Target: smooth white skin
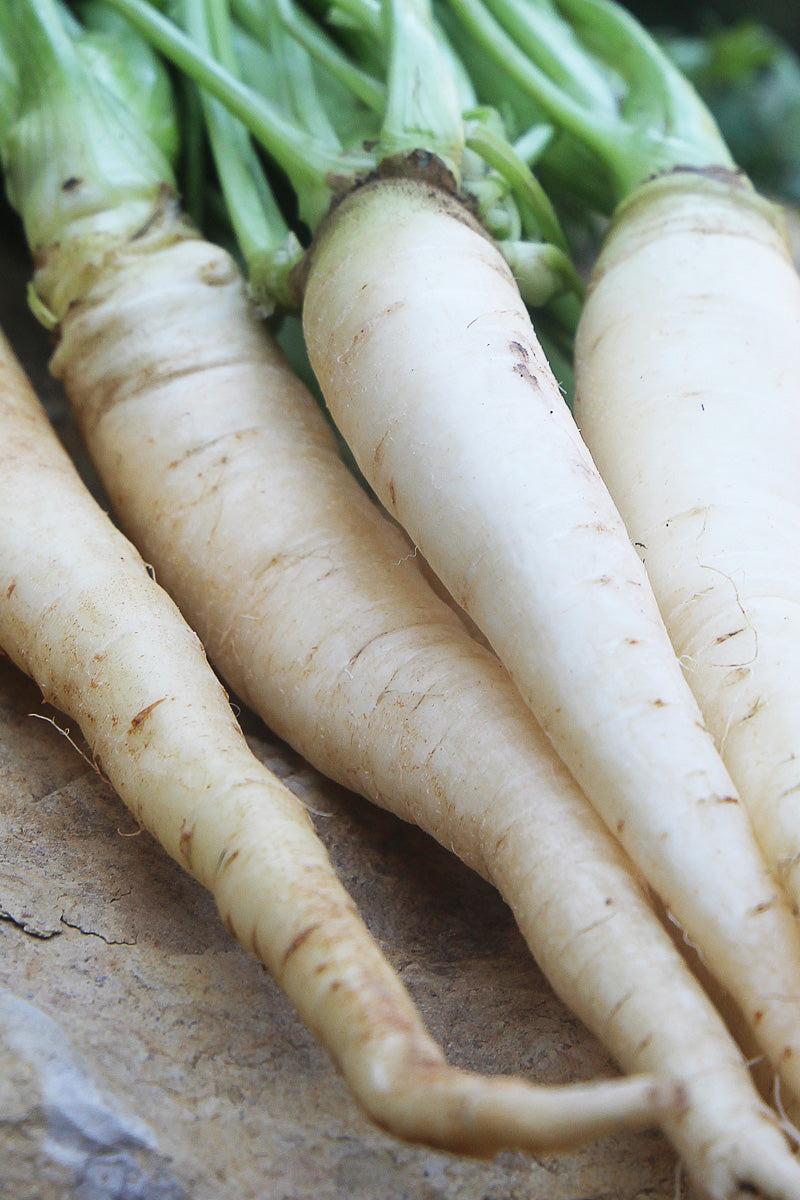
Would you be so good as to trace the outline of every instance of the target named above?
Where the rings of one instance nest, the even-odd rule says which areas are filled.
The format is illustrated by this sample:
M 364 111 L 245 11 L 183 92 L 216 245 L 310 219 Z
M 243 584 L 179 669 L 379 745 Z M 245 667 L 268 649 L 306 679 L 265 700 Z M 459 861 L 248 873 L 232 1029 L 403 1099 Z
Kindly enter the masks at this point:
M 165 592 L 152 580 L 141 558 L 93 501 L 56 438 L 4 340 L 0 336 L 0 493 L 6 498 L 0 528 L 0 644 L 11 659 L 37 681 L 46 699 L 78 722 L 93 757 L 141 825 L 151 831 L 171 855 L 212 891 L 229 931 L 270 968 L 313 1031 L 329 1049 L 367 1113 L 398 1135 L 445 1147 L 489 1153 L 509 1144 L 533 1149 L 571 1144 L 629 1123 L 640 1123 L 679 1099 L 674 1088 L 639 1078 L 547 1090 L 509 1078 L 487 1079 L 447 1067 L 401 983 L 366 930 L 338 880 L 303 806 L 251 753 L 198 640 Z
M 579 333 L 576 354 L 578 388 L 577 419 L 642 556 L 685 674 L 749 811 L 764 852 L 800 908 L 800 421 L 800 283 L 777 214 L 762 200 L 734 184 L 681 173 L 652 184 L 622 210 L 596 270 Z
M 496 249 L 434 189 L 395 181 L 361 189 L 336 210 L 316 245 L 305 292 L 304 325 L 310 357 L 333 416 L 366 476 L 454 596 L 483 630 L 576 779 L 725 987 L 737 1000 L 764 1050 L 791 1089 L 800 1096 L 800 983 L 797 928 L 785 898 L 766 869 L 744 812 L 674 655 L 642 565 L 546 365 L 513 279 Z
M 115 510 L 191 620 L 227 681 L 269 724 L 322 770 L 424 828 L 497 885 L 512 906 L 527 941 L 555 988 L 629 1070 L 677 1074 L 688 1088 L 685 1110 L 662 1121 L 700 1195 L 730 1197 L 747 1181 L 770 1197 L 800 1196 L 800 1173 L 720 1019 L 654 916 L 627 861 L 587 804 L 495 659 L 468 637 L 454 613 L 434 596 L 405 537 L 374 506 L 340 461 L 331 432 L 310 396 L 280 357 L 247 302 L 243 281 L 225 253 L 195 239 L 156 254 L 131 252 L 117 256 L 105 279 L 65 320 L 52 368 L 64 382 Z

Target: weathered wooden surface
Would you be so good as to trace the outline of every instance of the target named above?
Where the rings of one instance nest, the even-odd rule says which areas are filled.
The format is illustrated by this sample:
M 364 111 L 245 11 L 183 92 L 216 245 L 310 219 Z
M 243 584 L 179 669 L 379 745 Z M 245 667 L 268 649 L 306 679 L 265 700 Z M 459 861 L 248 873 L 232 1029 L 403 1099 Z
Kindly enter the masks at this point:
M 0 1200 L 483 1200 L 672 1200 L 676 1193 L 673 1155 L 657 1132 L 609 1139 L 575 1154 L 533 1158 L 509 1152 L 488 1163 L 404 1145 L 367 1124 L 335 1070 L 264 970 L 229 939 L 209 898 L 136 824 L 66 736 L 69 721 L 44 706 L 35 685 L 0 659 Z M 557 1001 L 532 962 L 507 910 L 495 893 L 428 838 L 320 778 L 246 713 L 241 714 L 253 748 L 305 800 L 345 884 L 453 1062 L 483 1070 L 518 1072 L 552 1083 L 614 1073 L 606 1054 Z M 73 452 L 81 453 L 46 368 L 47 339 L 24 311 L 25 256 L 11 235 L 0 238 L 0 318 Z

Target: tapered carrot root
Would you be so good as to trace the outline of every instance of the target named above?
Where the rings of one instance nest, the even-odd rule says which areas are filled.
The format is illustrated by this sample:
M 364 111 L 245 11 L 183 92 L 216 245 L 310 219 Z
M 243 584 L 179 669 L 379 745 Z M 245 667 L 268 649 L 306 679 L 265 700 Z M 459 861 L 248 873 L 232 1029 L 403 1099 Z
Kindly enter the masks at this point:
M 748 808 L 763 849 L 800 909 L 800 695 L 800 402 L 800 283 L 776 212 L 736 179 L 680 172 L 653 182 L 621 209 L 597 268 L 577 339 L 578 421 L 643 558 L 683 669 Z
M 573 1144 L 621 1125 L 643 1123 L 679 1099 L 675 1086 L 641 1078 L 558 1089 L 537 1088 L 515 1079 L 487 1079 L 448 1068 L 401 984 L 371 938 L 338 881 L 301 803 L 252 756 L 199 642 L 126 539 L 114 529 L 81 483 L 5 343 L 0 337 L 0 485 L 6 498 L 0 530 L 0 646 L 39 684 L 46 699 L 78 721 L 95 760 L 140 823 L 213 894 L 230 932 L 270 968 L 310 1027 L 330 1051 L 367 1113 L 396 1134 L 455 1149 L 487 1154 L 510 1144 L 532 1149 Z
M 304 322 L 309 354 L 332 413 L 366 476 L 456 598 L 482 628 L 561 755 L 605 820 L 741 1007 L 761 1044 L 790 1087 L 800 1095 L 800 982 L 797 927 L 755 844 L 749 823 L 680 670 L 637 554 L 552 378 L 511 275 L 490 243 L 444 194 L 421 184 L 383 181 L 358 190 L 335 210 L 313 250 L 305 293 Z
M 746 1183 L 770 1198 L 800 1197 L 800 1172 L 720 1018 L 685 967 L 649 907 L 628 862 L 595 817 L 494 658 L 465 635 L 459 620 L 426 586 L 410 543 L 376 510 L 343 466 L 324 418 L 276 350 L 248 305 L 243 280 L 223 251 L 191 239 L 156 253 L 135 243 L 108 262 L 106 275 L 66 317 L 52 368 L 64 383 L 116 511 L 194 624 L 225 678 L 276 730 L 322 770 L 426 829 L 499 887 L 511 904 L 529 944 L 558 992 L 629 1070 L 675 1073 L 686 1084 L 686 1108 L 664 1124 L 700 1194 L 727 1199 Z

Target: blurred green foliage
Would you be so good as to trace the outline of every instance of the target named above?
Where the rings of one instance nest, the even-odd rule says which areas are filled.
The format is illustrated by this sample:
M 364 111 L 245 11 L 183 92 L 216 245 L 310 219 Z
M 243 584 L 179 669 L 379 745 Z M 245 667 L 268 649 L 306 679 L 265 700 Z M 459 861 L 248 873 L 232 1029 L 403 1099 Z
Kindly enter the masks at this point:
M 758 4 L 751 0 L 661 0 L 630 0 L 625 4 L 648 27 L 668 27 L 698 34 L 715 25 L 729 25 L 744 21 L 758 21 L 800 49 L 800 5 L 797 0 L 759 0 Z
M 796 0 L 762 0 L 758 6 L 744 0 L 717 0 L 712 4 L 665 3 L 660 0 L 641 0 L 625 5 L 651 29 L 697 89 L 713 113 L 736 161 L 759 187 L 800 205 L 800 3 Z

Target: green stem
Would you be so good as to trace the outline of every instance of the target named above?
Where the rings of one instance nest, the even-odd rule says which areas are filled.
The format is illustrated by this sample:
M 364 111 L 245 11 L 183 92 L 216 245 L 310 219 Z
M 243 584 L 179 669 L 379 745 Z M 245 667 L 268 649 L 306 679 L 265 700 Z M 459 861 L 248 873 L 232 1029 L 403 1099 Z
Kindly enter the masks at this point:
M 208 54 L 203 53 L 179 28 L 141 0 L 105 0 L 109 5 L 125 15 L 138 30 L 168 59 L 224 105 L 250 132 L 295 182 L 302 203 L 304 191 L 314 195 L 322 188 L 332 194 L 344 179 L 350 181 L 375 166 L 371 155 L 332 149 L 330 144 L 306 132 L 297 121 L 287 118 L 279 107 L 245 85 Z M 320 205 L 316 201 L 309 204 L 305 217 L 313 226 L 321 217 Z
M 380 138 L 381 157 L 385 158 L 418 150 L 428 151 L 442 160 L 455 177 L 459 177 L 464 145 L 463 123 L 458 89 L 435 33 L 428 0 L 382 0 L 390 50 L 385 111 Z
M 477 153 L 505 179 L 511 188 L 518 202 L 526 235 L 545 240 L 567 253 L 567 242 L 552 205 L 544 190 L 531 172 L 526 162 L 516 155 L 512 146 L 483 121 L 469 121 L 467 128 L 467 146 Z
M 357 65 L 301 10 L 292 5 L 282 3 L 280 9 L 280 17 L 286 29 L 328 73 L 372 111 L 383 114 L 386 102 L 386 86 Z
M 465 27 L 487 55 L 492 58 L 498 71 L 504 72 L 541 106 L 555 122 L 577 137 L 588 142 L 602 155 L 611 153 L 615 121 L 592 110 L 585 110 L 582 104 L 556 83 L 520 49 L 518 42 L 502 26 L 480 0 L 448 0 L 451 7 Z
M 26 238 L 37 261 L 33 306 L 44 323 L 56 323 L 94 275 L 106 254 L 147 228 L 163 230 L 166 237 L 173 236 L 173 224 L 168 215 L 175 182 L 170 164 L 143 128 L 140 115 L 125 106 L 119 95 L 91 71 L 63 22 L 61 6 L 52 0 L 15 0 L 13 21 L 2 27 L 5 47 L 15 55 L 19 84 L 16 103 L 0 129 L 0 144 L 8 199 L 22 216 Z
M 729 151 L 702 101 L 634 18 L 612 0 L 560 0 L 560 6 L 573 22 L 559 16 L 549 0 L 485 0 L 447 0 L 463 29 L 494 62 L 498 73 L 505 72 L 550 120 L 599 159 L 613 187 L 616 204 L 651 175 L 680 167 L 734 166 Z M 483 98 L 493 104 L 490 76 Z M 609 83 L 605 88 L 602 83 L 604 72 Z
M 206 184 L 207 150 L 201 96 L 192 81 L 185 76 L 180 76 L 180 102 L 183 108 L 180 174 L 182 204 L 185 211 L 196 226 L 201 229 L 204 223 Z
M 597 69 L 587 57 L 571 30 L 545 0 L 541 0 L 534 6 L 526 0 L 486 0 L 489 9 L 503 28 L 513 30 L 518 39 L 519 48 L 548 75 L 551 80 L 585 107 L 593 107 L 599 110 L 614 111 L 615 101 L 607 74 Z
M 385 28 L 384 18 L 381 0 L 335 0 L 335 8 L 337 12 L 343 14 L 350 19 L 353 25 L 365 32 L 373 41 L 378 42 L 382 40 Z
M 259 302 L 265 309 L 273 307 L 276 297 L 285 300 L 288 295 L 286 275 L 302 254 L 299 244 L 292 235 L 276 203 L 246 129 L 213 97 L 203 94 L 202 99 L 207 130 L 229 216 Z M 226 0 L 194 0 L 184 4 L 187 29 L 200 46 L 234 72 L 237 66 L 230 33 L 230 23 Z
M 551 142 L 554 132 L 552 125 L 543 123 L 539 125 L 531 126 L 523 135 L 514 142 L 513 149 L 516 157 L 531 167 L 539 160 Z
M 637 120 L 641 125 L 661 122 L 667 127 L 675 123 L 676 99 L 674 92 L 674 80 L 669 79 L 664 69 L 664 61 L 656 46 L 638 23 L 622 10 L 615 10 L 591 0 L 561 0 L 561 5 L 577 29 L 585 27 L 595 53 L 622 75 L 627 86 L 627 96 L 621 100 L 621 111 L 635 110 Z

